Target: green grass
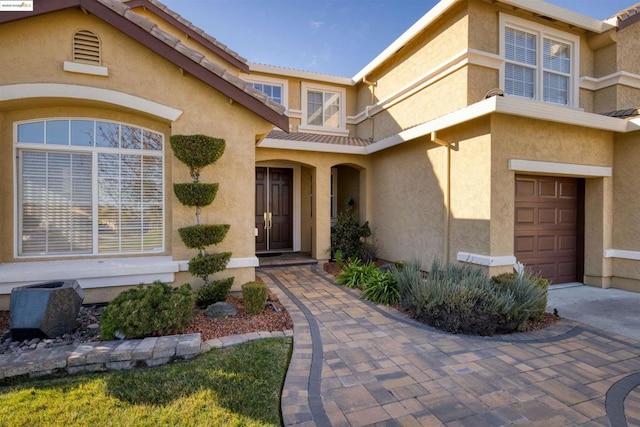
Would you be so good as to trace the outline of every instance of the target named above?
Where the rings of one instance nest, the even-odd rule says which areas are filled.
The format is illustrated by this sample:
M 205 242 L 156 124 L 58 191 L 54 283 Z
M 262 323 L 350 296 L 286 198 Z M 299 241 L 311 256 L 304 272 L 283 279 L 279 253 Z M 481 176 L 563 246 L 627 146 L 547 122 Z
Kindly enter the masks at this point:
M 47 379 L 27 379 L 18 384 L 0 386 L 0 426 L 126 426 L 281 426 L 280 407 L 280 396 L 291 350 L 291 338 L 278 338 L 255 341 L 222 349 L 214 349 L 189 362 L 181 362 L 154 368 Z

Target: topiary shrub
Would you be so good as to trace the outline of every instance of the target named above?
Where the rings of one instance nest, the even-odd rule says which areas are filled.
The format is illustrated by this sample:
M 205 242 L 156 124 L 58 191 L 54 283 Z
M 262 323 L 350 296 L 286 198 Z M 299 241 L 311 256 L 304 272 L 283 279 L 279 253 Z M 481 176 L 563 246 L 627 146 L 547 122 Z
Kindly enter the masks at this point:
M 201 224 L 201 209 L 214 201 L 219 187 L 218 183 L 208 184 L 199 182 L 201 170 L 205 167 L 214 163 L 221 157 L 224 152 L 226 145 L 225 140 L 198 134 L 196 135 L 174 135 L 170 137 L 171 146 L 176 157 L 188 166 L 193 182 L 174 184 L 174 192 L 181 203 L 186 206 L 196 207 L 196 225 L 180 228 L 178 232 L 182 240 L 188 248 L 198 249 L 200 253 L 189 261 L 189 273 L 203 280 L 206 294 L 213 295 L 223 301 L 230 288 L 225 280 L 212 282 L 210 276 L 225 269 L 231 256 L 231 252 L 217 253 L 207 253 L 206 247 L 219 244 L 225 237 L 231 225 L 225 224 Z
M 208 284 L 203 285 L 196 293 L 196 305 L 202 308 L 205 308 L 212 304 L 225 300 L 227 295 L 233 284 L 235 278 L 231 277 L 220 280 L 216 280 Z
M 158 336 L 179 333 L 188 326 L 192 318 L 195 299 L 195 294 L 191 291 L 190 284 L 184 284 L 179 288 L 175 288 L 159 281 L 147 286 L 140 285 L 139 287 L 122 292 L 108 305 L 101 317 L 100 325 L 102 338 L 109 340 L 114 339 L 117 334 L 129 338 L 138 338 L 152 336 Z
M 246 282 L 242 287 L 242 292 L 244 307 L 247 314 L 254 315 L 262 313 L 265 307 L 268 295 L 268 287 L 263 282 Z

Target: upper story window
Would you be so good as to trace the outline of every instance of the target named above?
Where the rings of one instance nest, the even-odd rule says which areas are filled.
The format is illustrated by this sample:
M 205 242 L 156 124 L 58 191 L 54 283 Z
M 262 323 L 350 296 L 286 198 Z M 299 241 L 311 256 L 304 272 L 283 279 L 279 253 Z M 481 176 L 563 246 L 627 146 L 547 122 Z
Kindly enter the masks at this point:
M 15 139 L 17 159 L 17 201 L 16 205 L 17 237 L 16 251 L 18 256 L 41 256 L 87 254 L 91 255 L 159 252 L 164 250 L 164 139 L 162 134 L 128 124 L 88 119 L 59 119 L 55 119 L 17 123 L 15 130 Z
M 501 15 L 502 40 L 501 47 L 502 54 L 505 60 L 502 81 L 504 91 L 508 94 L 568 106 L 578 106 L 578 63 L 579 37 L 562 32 L 518 18 L 505 15 Z
M 303 107 L 302 122 L 298 130 L 313 132 L 327 133 L 339 135 L 344 135 L 349 133 L 346 129 L 345 94 L 345 89 L 327 86 L 302 83 L 302 109 Z
M 249 82 L 250 85 L 256 89 L 261 91 L 267 95 L 270 99 L 282 105 L 283 105 L 283 101 L 282 97 L 283 89 L 282 85 L 261 83 L 253 82 Z

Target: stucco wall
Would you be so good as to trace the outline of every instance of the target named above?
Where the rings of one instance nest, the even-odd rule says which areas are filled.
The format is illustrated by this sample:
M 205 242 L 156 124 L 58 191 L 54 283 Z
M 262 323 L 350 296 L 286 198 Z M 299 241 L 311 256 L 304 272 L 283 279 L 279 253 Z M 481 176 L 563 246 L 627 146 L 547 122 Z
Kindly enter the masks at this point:
M 185 182 L 190 180 L 187 168 L 172 155 L 168 138 L 169 134 L 201 133 L 226 139 L 227 151 L 216 164 L 203 170 L 201 180 L 207 182 L 220 182 L 220 190 L 213 204 L 203 210 L 203 221 L 213 223 L 231 223 L 231 228 L 225 240 L 214 251 L 230 250 L 234 257 L 252 257 L 254 253 L 254 221 L 252 209 L 246 209 L 246 200 L 254 200 L 254 147 L 256 135 L 267 133 L 273 126 L 237 103 L 230 103 L 228 98 L 195 78 L 181 73 L 180 69 L 94 16 L 73 9 L 14 22 L 0 26 L 0 55 L 5 58 L 13 58 L 11 67 L 6 67 L 0 75 L 0 84 L 31 83 L 61 83 L 108 89 L 150 100 L 184 112 L 173 124 L 143 112 L 135 111 L 111 104 L 63 99 L 41 99 L 35 98 L 3 104 L 2 109 L 6 111 L 0 146 L 4 153 L 13 151 L 12 121 L 25 118 L 45 118 L 53 116 L 74 116 L 103 118 L 144 125 L 165 134 L 167 180 L 171 182 Z M 71 61 L 72 34 L 79 29 L 88 29 L 97 34 L 101 39 L 103 64 L 109 71 L 109 77 L 103 77 L 73 73 L 63 71 L 63 61 Z M 174 197 L 171 186 L 167 185 L 165 193 L 166 200 L 167 248 L 174 260 L 187 260 L 196 254 L 184 246 L 177 234 L 177 228 L 195 223 L 194 210 L 181 206 Z M 226 270 L 222 276 L 235 275 L 237 286 L 253 278 L 253 268 Z M 2 156 L 3 173 L 13 176 L 14 162 L 11 156 Z M 13 237 L 6 227 L 12 217 L 3 215 L 2 239 L 12 242 Z M 12 193 L 12 180 L 2 180 L 0 193 L 4 199 Z M 0 253 L 3 262 L 12 261 L 12 256 L 4 246 Z M 3 211 L 12 210 L 3 204 Z

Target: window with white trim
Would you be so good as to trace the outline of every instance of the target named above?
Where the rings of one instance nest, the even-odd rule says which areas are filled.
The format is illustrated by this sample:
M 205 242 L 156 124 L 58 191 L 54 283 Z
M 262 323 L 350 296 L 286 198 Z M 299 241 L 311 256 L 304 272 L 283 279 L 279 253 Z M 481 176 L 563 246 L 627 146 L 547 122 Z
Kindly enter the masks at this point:
M 345 98 L 345 89 L 322 85 L 314 85 L 302 82 L 302 105 L 303 109 L 302 120 L 299 130 L 313 132 L 325 133 L 339 135 L 347 135 L 346 125 Z
M 17 243 L 17 256 L 35 256 L 89 254 L 122 254 L 160 252 L 164 250 L 164 137 L 160 133 L 123 123 L 86 119 L 59 119 L 54 119 L 17 123 L 15 129 L 18 183 L 18 199 L 16 216 L 18 220 Z
M 505 93 L 513 95 L 546 102 L 569 106 L 577 105 L 578 88 L 577 88 L 579 37 L 562 32 L 518 18 L 501 15 L 502 27 L 502 38 L 501 49 L 505 61 L 502 81 Z
M 272 100 L 282 105 L 283 105 L 283 99 L 282 97 L 283 89 L 282 85 L 261 83 L 255 82 L 248 82 L 252 87 L 264 93 Z

